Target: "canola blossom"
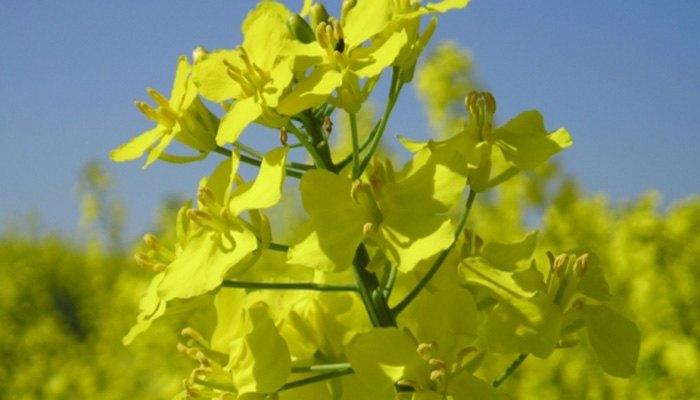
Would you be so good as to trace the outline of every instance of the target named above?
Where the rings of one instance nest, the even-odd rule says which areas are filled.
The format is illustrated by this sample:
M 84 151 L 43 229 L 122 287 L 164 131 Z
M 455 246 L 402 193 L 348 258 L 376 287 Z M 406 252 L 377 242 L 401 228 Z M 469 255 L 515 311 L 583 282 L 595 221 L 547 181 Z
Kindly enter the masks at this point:
M 379 147 L 403 85 L 411 83 L 418 60 L 438 27 L 439 14 L 466 8 L 469 0 L 447 0 L 427 4 L 405 0 L 344 0 L 340 16 L 330 16 L 322 4 L 306 1 L 299 15 L 278 2 L 263 1 L 247 14 L 242 26 L 243 43 L 227 49 L 194 49 L 192 68 L 185 57 L 180 58 L 170 100 L 150 89 L 158 109 L 137 102 L 139 108 L 159 125 L 111 153 L 115 161 L 133 160 L 148 151 L 147 166 L 158 159 L 171 162 L 195 161 L 213 152 L 224 157 L 214 171 L 200 180 L 194 201 L 182 205 L 175 222 L 176 244 L 169 247 L 150 234 L 143 237 L 149 251 L 136 253 L 135 261 L 156 274 L 142 298 L 137 322 L 124 339 L 126 345 L 144 334 L 163 316 L 205 307 L 217 316 L 208 327 L 185 327 L 178 351 L 198 364 L 183 380 L 182 398 L 241 399 L 507 399 L 499 388 L 530 354 L 542 360 L 577 344 L 583 333 L 603 372 L 625 378 L 635 373 L 640 340 L 636 325 L 616 309 L 594 249 L 554 249 L 558 254 L 536 255 L 537 231 L 517 241 L 484 242 L 471 224 L 481 216 L 472 209 L 478 194 L 499 186 L 522 171 L 537 170 L 573 143 L 567 129 L 548 131 L 538 110 L 525 111 L 495 128 L 496 98 L 488 92 L 464 92 L 466 124 L 446 140 L 421 142 L 398 138 L 413 155 L 399 167 Z M 391 77 L 382 118 L 372 128 L 358 126 L 356 117 L 383 74 Z M 271 129 L 281 142 L 275 149 L 253 149 L 239 140 L 251 123 Z M 352 154 L 337 160 L 328 143 L 334 132 L 332 119 L 347 114 L 351 133 L 342 137 Z M 162 152 L 173 138 L 200 152 L 188 159 Z M 501 375 L 493 376 L 482 367 L 492 359 L 516 359 Z M 220 103 L 226 111 L 220 123 L 204 102 Z M 257 169 L 248 183 L 239 173 L 242 163 Z M 422 16 L 430 18 L 421 30 Z

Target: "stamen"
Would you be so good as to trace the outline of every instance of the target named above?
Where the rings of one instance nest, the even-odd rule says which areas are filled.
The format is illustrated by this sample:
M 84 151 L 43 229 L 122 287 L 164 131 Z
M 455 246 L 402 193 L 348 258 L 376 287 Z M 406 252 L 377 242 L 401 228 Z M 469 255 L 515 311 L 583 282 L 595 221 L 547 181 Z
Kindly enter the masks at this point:
M 438 369 L 441 370 L 445 371 L 447 368 L 445 363 L 441 360 L 434 358 L 432 358 L 428 360 L 429 365 Z
M 494 96 L 489 92 L 482 92 L 481 94 L 483 99 L 484 99 L 488 113 L 493 114 L 491 115 L 495 114 L 496 110 L 496 102 Z
M 164 108 L 170 108 L 170 105 L 168 100 L 161 94 L 155 90 L 151 88 L 147 88 L 147 92 L 158 105 Z
M 363 183 L 360 179 L 356 179 L 352 184 L 351 188 L 350 195 L 354 202 L 358 204 L 360 203 L 358 197 L 358 191 L 362 188 L 363 184 Z
M 362 232 L 364 237 L 369 237 L 373 235 L 377 232 L 377 229 L 375 224 L 371 222 L 368 222 L 363 225 L 363 229 Z
M 324 120 L 323 126 L 325 131 L 326 131 L 327 135 L 330 135 L 332 131 L 333 124 L 329 116 L 326 116 Z
M 327 38 L 325 37 L 326 27 L 327 26 L 325 22 L 322 22 L 317 25 L 316 30 L 316 37 L 319 44 L 322 48 L 326 48 L 327 46 Z
M 408 379 L 399 379 L 401 380 L 397 381 L 397 385 L 404 386 L 412 387 L 415 391 L 419 391 L 420 387 L 419 383 L 414 380 Z
M 570 256 L 568 254 L 564 253 L 555 258 L 552 267 L 553 272 L 559 277 L 562 277 L 566 268 L 567 267 Z
M 573 267 L 573 271 L 578 278 L 583 278 L 588 268 L 590 256 L 587 252 L 576 259 Z
M 195 63 L 202 57 L 208 53 L 206 49 L 200 46 L 198 46 L 193 50 L 192 55 L 193 63 Z
M 155 122 L 160 122 L 160 117 L 156 110 L 154 109 L 149 105 L 145 103 L 140 101 L 136 101 L 135 104 L 140 111 L 149 119 Z

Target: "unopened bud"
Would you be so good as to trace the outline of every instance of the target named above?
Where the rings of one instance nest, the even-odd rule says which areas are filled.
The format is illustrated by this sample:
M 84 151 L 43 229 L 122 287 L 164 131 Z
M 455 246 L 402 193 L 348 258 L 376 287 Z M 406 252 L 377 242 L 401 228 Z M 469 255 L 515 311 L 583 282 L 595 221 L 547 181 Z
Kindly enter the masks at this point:
M 279 133 L 279 139 L 280 143 L 284 146 L 287 146 L 288 135 L 287 131 L 285 127 L 281 127 Z
M 311 7 L 310 11 L 311 27 L 315 28 L 322 22 L 327 22 L 329 18 L 329 15 L 326 10 L 322 3 L 314 3 Z
M 298 14 L 294 13 L 289 16 L 286 22 L 286 25 L 289 30 L 291 34 L 292 38 L 306 44 L 313 42 L 315 38 L 314 32 L 305 19 Z
M 583 278 L 588 268 L 590 256 L 587 252 L 576 259 L 573 268 L 575 275 L 580 278 Z

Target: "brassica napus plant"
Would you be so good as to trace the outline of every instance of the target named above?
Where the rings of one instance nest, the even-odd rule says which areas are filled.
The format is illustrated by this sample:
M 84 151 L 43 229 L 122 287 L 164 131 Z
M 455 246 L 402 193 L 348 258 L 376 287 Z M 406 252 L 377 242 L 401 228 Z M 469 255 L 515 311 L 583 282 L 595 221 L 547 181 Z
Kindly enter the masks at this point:
M 183 333 L 188 340 L 177 349 L 200 364 L 183 380 L 184 398 L 454 399 L 499 399 L 505 396 L 498 388 L 529 354 L 542 359 L 571 343 L 570 336 L 585 331 L 602 370 L 621 378 L 634 374 L 640 340 L 635 324 L 612 308 L 603 266 L 588 252 L 563 251 L 535 254 L 536 232 L 517 242 L 497 241 L 487 243 L 466 227 L 477 193 L 486 192 L 522 172 L 536 169 L 573 142 L 564 127 L 549 133 L 539 112 L 528 110 L 501 125 L 495 122 L 496 100 L 490 92 L 465 92 L 466 125 L 443 140 L 423 142 L 400 139 L 414 155 L 400 166 L 377 153 L 402 87 L 413 80 L 416 62 L 437 27 L 438 14 L 465 8 L 469 0 L 449 0 L 425 4 L 403 0 L 345 0 L 339 17 L 331 17 L 320 3 L 305 8 L 300 16 L 276 2 L 261 2 L 243 21 L 244 43 L 232 50 L 194 50 L 192 68 L 181 58 L 171 100 L 152 94 L 160 109 L 138 107 L 159 124 L 153 132 L 141 137 L 112 154 L 117 162 L 148 152 L 149 161 L 192 162 L 214 152 L 224 156 L 220 165 L 199 183 L 195 204 L 185 203 L 175 221 L 178 242 L 167 248 L 153 234 L 145 237 L 149 251 L 136 254 L 137 263 L 157 273 L 142 299 L 139 320 L 124 341 L 131 342 L 163 315 L 212 301 L 217 314 L 216 327 L 210 336 L 188 326 Z M 267 215 L 293 182 L 297 182 L 306 217 L 285 243 Z M 368 132 L 359 133 L 356 115 L 382 75 L 390 75 L 389 91 L 381 120 Z M 335 160 L 329 148 L 332 115 L 344 112 L 349 118 L 351 155 Z M 281 147 L 259 151 L 241 143 L 251 123 L 275 129 Z M 500 377 L 486 377 L 480 368 L 487 358 L 514 357 L 518 357 Z M 161 151 L 173 137 L 194 149 L 200 156 L 176 158 Z M 200 106 L 200 98 L 221 103 L 226 112 L 220 123 Z M 237 172 L 240 162 L 260 167 L 256 177 L 247 183 Z M 419 31 L 422 16 L 432 16 L 424 31 Z M 313 163 L 291 161 L 307 154 Z

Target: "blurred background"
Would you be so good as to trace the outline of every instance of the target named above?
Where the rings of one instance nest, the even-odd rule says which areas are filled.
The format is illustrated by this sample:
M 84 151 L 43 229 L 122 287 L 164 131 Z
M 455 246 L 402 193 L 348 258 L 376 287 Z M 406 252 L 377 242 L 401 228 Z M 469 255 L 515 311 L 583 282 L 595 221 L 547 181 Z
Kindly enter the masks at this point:
M 517 177 L 497 192 L 479 199 L 472 226 L 488 240 L 516 239 L 533 226 L 541 230 L 540 251 L 592 247 L 608 265 L 606 272 L 619 309 L 638 323 L 644 339 L 637 374 L 631 381 L 611 378 L 592 367 L 591 353 L 578 348 L 558 353 L 547 361 L 529 360 L 503 388 L 514 398 L 555 399 L 700 398 L 694 383 L 700 371 L 697 261 L 700 257 L 700 169 L 697 165 L 700 87 L 696 66 L 700 60 L 700 2 L 573 3 L 474 0 L 467 8 L 440 16 L 437 30 L 411 88 L 406 88 L 387 128 L 387 143 L 395 133 L 415 139 L 450 136 L 466 115 L 461 100 L 473 88 L 491 90 L 498 103 L 497 119 L 502 123 L 528 108 L 541 110 L 549 131 L 565 125 L 575 145 L 555 157 L 555 164 Z M 128 398 L 171 398 L 193 366 L 174 349 L 183 325 L 207 326 L 207 315 L 174 315 L 125 349 L 119 341 L 135 320 L 139 298 L 150 277 L 130 257 L 143 232 L 153 232 L 166 239 L 172 235 L 173 213 L 184 199 L 193 198 L 199 178 L 208 175 L 220 159 L 213 155 L 203 162 L 185 165 L 157 163 L 142 171 L 143 160 L 120 164 L 108 162 L 109 151 L 153 126 L 133 105 L 133 100 L 147 100 L 146 87 L 169 93 L 177 58 L 197 47 L 230 49 L 241 42 L 240 24 L 255 2 L 56 2 L 0 1 L 0 138 L 0 274 L 0 323 L 6 330 L 0 337 L 0 399 Z M 274 145 L 277 135 L 266 130 L 249 130 L 240 140 L 262 150 Z M 380 112 L 385 94 L 381 84 L 373 97 Z M 408 155 L 391 143 L 385 150 L 405 159 Z M 301 9 L 300 0 L 284 2 L 293 10 Z M 340 1 L 325 4 L 336 15 Z M 367 121 L 379 116 L 366 106 Z

